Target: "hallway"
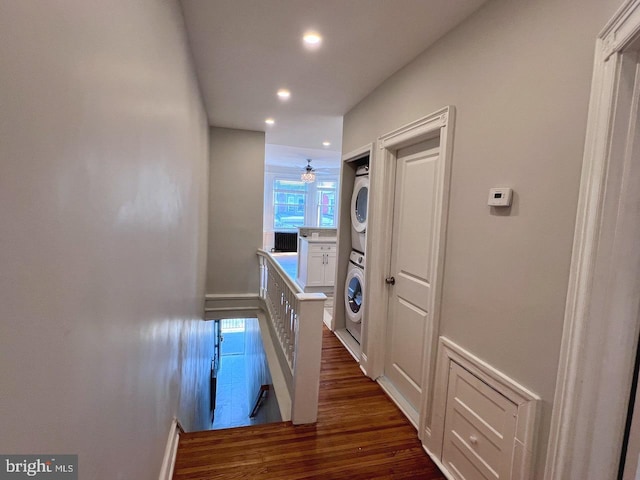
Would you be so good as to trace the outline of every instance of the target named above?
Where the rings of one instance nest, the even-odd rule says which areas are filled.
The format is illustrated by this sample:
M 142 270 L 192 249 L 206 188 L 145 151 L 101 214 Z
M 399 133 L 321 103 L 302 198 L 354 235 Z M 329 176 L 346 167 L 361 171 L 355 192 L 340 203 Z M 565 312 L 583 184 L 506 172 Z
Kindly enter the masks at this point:
M 215 479 L 229 478 L 244 479 L 272 479 L 285 480 L 318 478 L 327 479 L 408 479 L 439 480 L 445 478 L 424 452 L 412 426 L 376 383 L 365 377 L 351 357 L 333 334 L 325 328 L 323 332 L 323 349 L 318 422 L 314 425 L 296 427 L 288 422 L 224 430 L 188 433 L 181 435 L 174 473 L 174 480 Z

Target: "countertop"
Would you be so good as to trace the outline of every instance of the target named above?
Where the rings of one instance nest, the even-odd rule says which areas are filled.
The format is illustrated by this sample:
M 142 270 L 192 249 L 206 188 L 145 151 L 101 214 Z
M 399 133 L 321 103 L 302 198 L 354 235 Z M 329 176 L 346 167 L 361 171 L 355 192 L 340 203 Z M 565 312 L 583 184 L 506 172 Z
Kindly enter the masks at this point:
M 316 238 L 314 238 L 310 236 L 307 237 L 300 237 L 298 238 L 302 241 L 306 241 L 310 243 L 336 243 L 337 239 L 337 237 L 324 237 L 320 236 Z

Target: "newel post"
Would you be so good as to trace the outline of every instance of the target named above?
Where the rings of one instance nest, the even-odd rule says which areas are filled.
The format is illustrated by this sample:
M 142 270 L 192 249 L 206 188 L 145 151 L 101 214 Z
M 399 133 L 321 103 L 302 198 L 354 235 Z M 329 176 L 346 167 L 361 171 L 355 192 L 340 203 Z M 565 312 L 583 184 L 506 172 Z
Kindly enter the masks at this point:
M 260 287 L 259 294 L 260 298 L 264 299 L 266 298 L 267 282 L 268 268 L 265 257 L 261 255 L 258 255 L 259 260 L 260 282 Z
M 295 355 L 293 367 L 292 412 L 291 420 L 293 424 L 304 424 L 315 423 L 317 419 L 320 372 L 322 345 L 322 331 L 324 308 L 326 297 L 323 293 L 304 293 L 297 294 L 298 310 L 295 320 Z

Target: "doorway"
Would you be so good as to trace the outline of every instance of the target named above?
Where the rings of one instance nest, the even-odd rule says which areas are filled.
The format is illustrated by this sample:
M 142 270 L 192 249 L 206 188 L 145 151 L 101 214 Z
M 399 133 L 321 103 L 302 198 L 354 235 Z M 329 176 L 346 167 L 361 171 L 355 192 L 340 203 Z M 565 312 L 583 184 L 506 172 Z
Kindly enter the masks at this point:
M 420 438 L 425 428 L 431 407 L 428 398 L 433 384 L 442 282 L 452 143 L 453 107 L 446 107 L 430 115 L 382 136 L 378 141 L 382 154 L 376 158 L 371 171 L 371 202 L 369 228 L 371 256 L 383 261 L 369 263 L 364 273 L 368 292 L 368 326 L 363 347 L 368 355 L 371 368 L 366 374 L 376 379 L 416 428 Z
M 431 271 L 434 265 L 431 257 L 432 253 L 436 197 L 436 174 L 439 167 L 439 137 L 397 150 L 396 161 L 393 226 L 392 235 L 391 264 L 389 282 L 389 302 L 387 318 L 384 377 L 409 404 L 411 413 L 416 424 L 422 390 L 423 370 L 425 347 L 425 336 L 427 328 L 432 319 L 430 308 L 433 278 Z
M 640 329 L 640 251 L 637 247 L 640 236 L 640 126 L 639 119 L 640 81 L 638 55 L 640 44 L 640 0 L 627 0 L 596 40 L 596 53 L 581 185 L 559 368 L 549 442 L 545 478 L 563 480 L 567 479 L 598 480 L 605 478 L 637 479 L 638 470 L 626 472 L 624 477 L 619 476 L 624 436 Z M 628 453 L 624 457 L 637 459 L 639 452 Z

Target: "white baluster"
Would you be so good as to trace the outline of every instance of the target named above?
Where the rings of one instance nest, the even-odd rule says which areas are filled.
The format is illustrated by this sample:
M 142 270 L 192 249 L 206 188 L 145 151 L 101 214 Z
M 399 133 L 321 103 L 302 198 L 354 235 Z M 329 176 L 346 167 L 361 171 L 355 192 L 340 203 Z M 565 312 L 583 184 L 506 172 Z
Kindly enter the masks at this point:
M 323 294 L 306 294 L 284 274 L 281 268 L 267 252 L 260 251 L 260 296 L 263 300 L 270 318 L 272 328 L 287 365 L 292 374 L 292 406 L 291 419 L 294 424 L 312 423 L 316 421 L 318 399 L 324 302 L 327 297 Z

